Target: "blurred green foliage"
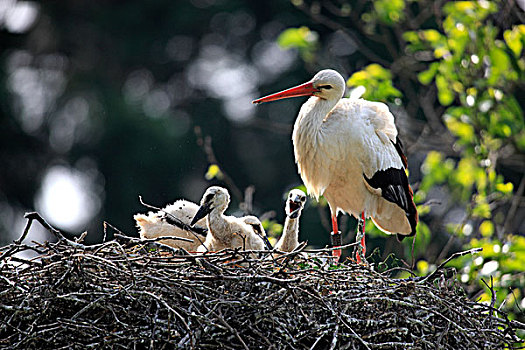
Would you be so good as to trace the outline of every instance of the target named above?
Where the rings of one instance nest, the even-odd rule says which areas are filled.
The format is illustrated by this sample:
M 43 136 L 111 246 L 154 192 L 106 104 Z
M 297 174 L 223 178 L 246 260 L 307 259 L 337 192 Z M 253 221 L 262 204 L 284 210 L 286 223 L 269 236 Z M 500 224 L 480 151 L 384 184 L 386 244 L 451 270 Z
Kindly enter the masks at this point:
M 402 96 L 401 92 L 392 85 L 392 77 L 390 71 L 378 64 L 373 63 L 367 66 L 363 69 L 352 74 L 350 78 L 347 81 L 347 87 L 354 87 L 363 86 L 366 90 L 362 97 L 369 100 L 386 102 L 387 101 L 393 102 L 394 98 Z
M 282 48 L 287 49 L 293 48 L 298 49 L 300 53 L 303 60 L 307 62 L 311 61 L 314 57 L 314 53 L 318 46 L 318 34 L 314 31 L 310 30 L 307 26 L 303 26 L 298 28 L 289 28 L 285 30 L 281 33 L 277 39 L 277 42 Z
M 525 39 L 525 25 L 515 25 L 503 31 L 494 25 L 489 16 L 498 11 L 499 2 L 477 1 L 448 2 L 443 8 L 444 14 L 441 31 L 430 29 L 405 32 L 404 38 L 409 42 L 408 49 L 415 53 L 424 50 L 432 50 L 436 61 L 432 62 L 427 69 L 419 73 L 418 78 L 423 85 L 435 82 L 438 92 L 438 100 L 444 106 L 448 106 L 443 116 L 443 120 L 450 133 L 456 137 L 455 148 L 462 153 L 458 162 L 438 152 L 430 152 L 422 167 L 424 175 L 417 194 L 421 200 L 432 187 L 446 184 L 455 198 L 466 206 L 467 216 L 462 223 L 450 227 L 451 233 L 459 237 L 465 249 L 472 247 L 484 247 L 480 257 L 466 257 L 456 263 L 464 283 L 480 282 L 480 277 L 493 276 L 499 303 L 508 298 L 505 307 L 517 313 L 521 311 L 515 300 L 522 300 L 525 280 L 522 275 L 525 264 L 525 239 L 505 230 L 505 216 L 498 212 L 499 204 L 511 200 L 514 186 L 498 173 L 497 164 L 499 154 L 504 148 L 515 147 L 522 151 L 522 140 L 525 134 L 523 111 L 512 92 L 518 80 L 525 77 L 525 60 L 522 50 Z M 481 295 L 482 300 L 491 300 L 488 291 Z

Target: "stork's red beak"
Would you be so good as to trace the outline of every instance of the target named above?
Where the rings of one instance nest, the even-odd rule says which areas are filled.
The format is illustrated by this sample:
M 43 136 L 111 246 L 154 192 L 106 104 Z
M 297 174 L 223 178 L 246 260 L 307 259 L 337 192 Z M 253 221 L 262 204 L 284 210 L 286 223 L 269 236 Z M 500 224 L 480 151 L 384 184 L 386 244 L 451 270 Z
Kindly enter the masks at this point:
M 252 101 L 252 103 L 256 104 L 268 102 L 281 99 L 300 96 L 312 96 L 316 92 L 320 92 L 320 90 L 315 88 L 312 82 L 308 82 L 270 95 Z

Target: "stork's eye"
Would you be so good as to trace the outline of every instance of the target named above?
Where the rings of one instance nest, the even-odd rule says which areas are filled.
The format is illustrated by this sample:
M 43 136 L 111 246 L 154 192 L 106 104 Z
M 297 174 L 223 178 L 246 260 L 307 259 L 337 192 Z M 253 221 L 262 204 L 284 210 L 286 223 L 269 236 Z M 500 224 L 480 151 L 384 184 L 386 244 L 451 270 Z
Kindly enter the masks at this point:
M 317 87 L 320 89 L 325 89 L 329 90 L 333 88 L 332 87 L 331 85 L 321 85 Z
M 303 203 L 306 199 L 306 197 L 301 197 L 300 199 Z

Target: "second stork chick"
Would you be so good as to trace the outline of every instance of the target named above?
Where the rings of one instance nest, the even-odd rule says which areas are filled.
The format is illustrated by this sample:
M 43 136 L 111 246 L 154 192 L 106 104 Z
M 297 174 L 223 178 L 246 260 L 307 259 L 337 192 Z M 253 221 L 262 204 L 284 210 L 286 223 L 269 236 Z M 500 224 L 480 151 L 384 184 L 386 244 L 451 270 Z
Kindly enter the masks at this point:
M 269 240 L 268 239 L 266 232 L 261 222 L 256 216 L 250 215 L 242 218 L 243 221 L 247 224 L 251 226 L 253 230 L 257 235 L 263 239 L 265 245 L 268 250 L 272 250 L 273 248 Z
M 284 252 L 292 252 L 299 244 L 299 219 L 306 200 L 306 194 L 302 191 L 298 189 L 292 189 L 289 194 L 286 202 L 285 209 L 286 217 L 283 229 L 283 233 L 275 247 L 278 250 Z
M 218 186 L 212 186 L 207 189 L 202 198 L 199 209 L 191 222 L 192 226 L 205 217 L 208 229 L 208 233 L 203 246 L 199 247 L 197 251 L 217 251 L 228 248 L 236 248 L 240 247 L 247 250 L 264 250 L 265 245 L 263 240 L 260 236 L 256 234 L 251 226 L 244 222 L 243 218 L 224 215 L 230 201 L 230 197 L 227 190 Z

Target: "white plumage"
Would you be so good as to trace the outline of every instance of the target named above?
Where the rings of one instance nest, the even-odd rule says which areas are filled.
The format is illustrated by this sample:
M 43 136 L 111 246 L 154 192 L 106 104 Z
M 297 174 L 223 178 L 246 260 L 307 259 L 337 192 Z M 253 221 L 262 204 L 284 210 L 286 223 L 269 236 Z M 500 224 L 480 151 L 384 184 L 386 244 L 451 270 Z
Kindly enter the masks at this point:
M 205 234 L 198 234 L 180 226 L 186 225 L 189 229 L 190 222 L 197 212 L 199 208 L 198 204 L 185 200 L 180 199 L 157 212 L 150 211 L 148 214 L 136 214 L 134 218 L 139 229 L 140 237 L 144 239 L 151 239 L 166 236 L 171 236 L 180 237 L 193 240 L 189 242 L 178 240 L 161 240 L 160 243 L 166 244 L 175 248 L 183 248 L 189 251 L 196 251 L 205 239 Z M 206 229 L 206 219 L 202 219 L 193 227 L 199 232 L 205 233 Z
M 302 210 L 306 201 L 306 196 L 304 192 L 298 189 L 292 189 L 288 195 L 285 207 L 286 218 L 283 227 L 283 232 L 279 240 L 275 246 L 277 250 L 285 252 L 292 252 L 299 244 L 299 221 Z
M 332 213 L 333 230 L 337 232 L 337 214 L 340 210 L 359 218 L 361 214 L 372 219 L 377 226 L 386 233 L 397 233 L 400 238 L 414 234 L 417 221 L 417 213 L 405 171 L 406 161 L 394 122 L 394 118 L 385 104 L 358 99 L 342 98 L 345 90 L 345 82 L 341 75 L 334 70 L 323 70 L 316 74 L 309 82 L 290 89 L 255 100 L 254 104 L 297 96 L 311 96 L 302 106 L 295 123 L 292 137 L 295 156 L 299 172 L 309 194 L 317 198 L 322 195 L 327 199 Z
M 263 239 L 265 245 L 268 250 L 272 250 L 273 248 L 270 243 L 268 239 L 267 235 L 262 223 L 261 222 L 257 217 L 252 215 L 248 215 L 241 218 L 244 222 L 245 223 L 252 227 L 253 232 Z
M 206 216 L 208 232 L 203 245 L 196 250 L 200 252 L 211 251 L 216 251 L 228 248 L 235 248 L 240 247 L 249 250 L 264 250 L 264 243 L 262 238 L 254 232 L 253 228 L 244 221 L 244 218 L 240 218 L 224 215 L 230 201 L 230 197 L 228 191 L 222 187 L 212 186 L 206 190 L 201 201 L 201 205 L 190 224 L 193 225 Z

